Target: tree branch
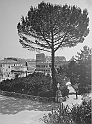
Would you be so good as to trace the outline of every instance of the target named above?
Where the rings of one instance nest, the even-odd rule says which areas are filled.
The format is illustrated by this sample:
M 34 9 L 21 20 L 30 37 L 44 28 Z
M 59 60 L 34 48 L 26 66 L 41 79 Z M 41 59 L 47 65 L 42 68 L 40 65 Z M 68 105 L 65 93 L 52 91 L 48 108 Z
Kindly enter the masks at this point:
M 62 36 L 58 36 L 58 38 L 54 38 L 58 40 L 55 40 L 55 43 L 57 44 L 53 44 L 55 45 L 58 44 L 56 42 L 58 42 L 62 37 L 63 39 L 64 33 Z
M 52 52 L 43 48 L 36 48 L 36 49 L 44 51 L 49 52 L 51 53 Z
M 19 42 L 22 44 L 23 48 L 27 48 L 29 50 L 41 50 L 49 52 L 52 52 L 43 48 L 34 47 L 29 44 L 24 43 L 23 40 L 20 39 Z
M 43 47 L 48 49 L 48 46 L 45 43 L 44 44 L 42 44 L 39 42 L 36 39 L 34 43 L 32 40 L 29 40 L 26 38 L 26 36 L 24 36 L 23 34 L 19 34 L 21 39 L 21 44 L 23 41 L 26 42 L 26 43 L 23 43 L 30 46 L 31 43 L 35 45 L 37 45 L 41 47 Z M 26 43 L 27 43 L 27 44 Z
M 32 43 L 36 45 L 37 45 L 37 43 L 32 41 L 33 40 L 29 40 L 24 36 L 22 35 L 24 34 L 19 34 L 20 37 L 22 41 L 26 41 L 28 44 Z
M 64 41 L 65 38 L 67 34 L 67 32 L 66 32 L 64 37 L 62 41 L 56 48 L 54 51 L 55 52 L 58 50 Z
M 44 31 L 43 31 L 43 34 L 40 28 L 40 32 L 46 42 L 49 46 L 51 48 L 51 46 L 50 43 L 49 43 L 50 41 L 48 40 L 44 37 Z M 44 30 L 44 29 L 43 30 Z

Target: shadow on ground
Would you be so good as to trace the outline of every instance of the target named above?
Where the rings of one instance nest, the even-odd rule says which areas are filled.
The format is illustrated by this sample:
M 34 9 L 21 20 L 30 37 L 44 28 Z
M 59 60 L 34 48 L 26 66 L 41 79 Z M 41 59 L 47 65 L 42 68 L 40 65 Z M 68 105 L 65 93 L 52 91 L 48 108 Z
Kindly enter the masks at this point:
M 25 110 L 29 110 L 42 111 L 50 111 L 52 108 L 53 106 L 54 109 L 58 107 L 59 106 L 55 103 L 44 103 L 30 100 L 24 99 L 15 98 L 11 97 L 8 97 L 0 95 L 0 113 L 5 114 L 15 114 L 21 111 Z

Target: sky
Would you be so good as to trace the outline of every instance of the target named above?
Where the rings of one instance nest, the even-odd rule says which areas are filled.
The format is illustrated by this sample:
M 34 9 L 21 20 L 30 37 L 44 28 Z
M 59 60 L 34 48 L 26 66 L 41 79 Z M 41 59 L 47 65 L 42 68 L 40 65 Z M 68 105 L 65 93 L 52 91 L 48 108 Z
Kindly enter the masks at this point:
M 24 17 L 27 16 L 27 12 L 29 11 L 31 5 L 32 6 L 36 6 L 43 0 L 0 0 L 0 59 L 2 59 L 8 57 L 15 57 L 29 59 L 35 59 L 37 52 L 29 51 L 26 49 L 21 47 L 23 46 L 19 43 L 19 38 L 17 30 L 17 25 L 21 20 L 21 16 L 23 15 Z M 86 8 L 87 9 L 89 14 L 88 15 L 90 20 L 89 23 L 89 27 L 90 31 L 88 36 L 86 37 L 84 42 L 72 48 L 65 48 L 57 51 L 55 55 L 58 56 L 65 56 L 66 58 L 66 60 L 70 60 L 72 57 L 73 56 L 77 55 L 77 52 L 80 52 L 81 49 L 83 49 L 83 46 L 86 45 L 90 48 L 92 48 L 91 38 L 92 34 L 92 0 L 44 0 L 45 2 L 49 2 L 54 4 L 58 4 L 65 5 L 67 3 L 69 5 L 77 5 L 78 8 L 79 6 L 82 10 Z M 46 55 L 50 55 L 50 53 L 45 52 Z M 40 51 L 40 53 L 43 53 L 43 51 Z

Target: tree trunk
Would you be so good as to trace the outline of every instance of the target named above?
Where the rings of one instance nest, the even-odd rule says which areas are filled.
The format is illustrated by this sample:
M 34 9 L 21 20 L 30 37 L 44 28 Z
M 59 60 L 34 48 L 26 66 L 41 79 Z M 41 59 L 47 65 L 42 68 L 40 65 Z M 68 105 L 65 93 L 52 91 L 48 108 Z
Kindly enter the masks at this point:
M 57 88 L 55 76 L 55 70 L 54 65 L 55 61 L 54 57 L 55 59 L 55 54 L 53 48 L 52 50 L 52 69 L 51 67 L 52 75 L 52 82 L 54 94 L 54 98 L 56 95 L 56 90 Z
M 55 76 L 55 70 L 54 66 L 55 58 L 54 60 L 55 56 L 54 46 L 54 42 L 53 31 L 51 32 L 52 38 L 52 52 L 51 50 L 52 54 L 51 52 L 52 56 L 51 54 L 52 58 L 52 65 L 51 69 L 52 73 L 52 83 L 54 94 L 53 94 L 55 98 L 56 96 L 56 92 L 57 88 Z

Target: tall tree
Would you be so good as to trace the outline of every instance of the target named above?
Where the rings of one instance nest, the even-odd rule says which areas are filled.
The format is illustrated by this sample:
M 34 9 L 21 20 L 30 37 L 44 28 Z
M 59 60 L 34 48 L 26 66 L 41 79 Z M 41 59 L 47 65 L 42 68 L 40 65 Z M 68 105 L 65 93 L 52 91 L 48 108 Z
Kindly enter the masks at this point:
M 84 49 L 79 52 L 77 52 L 77 55 L 72 59 L 71 60 L 69 64 L 68 63 L 68 68 L 65 70 L 66 76 L 70 78 L 72 84 L 80 86 L 79 87 L 80 93 L 87 92 L 89 92 L 91 88 L 91 49 L 89 47 L 85 46 L 82 48 Z
M 79 75 L 79 78 L 78 83 L 81 85 L 79 85 L 83 90 L 83 87 L 86 93 L 88 89 L 89 91 L 88 86 L 91 90 L 91 49 L 89 47 L 85 46 L 84 45 L 83 50 L 80 51 L 82 52 L 78 52 L 76 58 L 75 58 L 78 64 L 77 67 L 77 75 Z
M 68 65 L 68 67 L 66 71 L 66 76 L 70 78 L 71 83 L 74 84 L 77 82 L 78 74 L 77 75 L 78 70 L 77 72 L 78 69 L 77 64 L 74 57 L 70 60 L 70 61 Z
M 49 3 L 41 2 L 42 3 L 38 4 L 38 7 L 35 7 L 31 6 L 26 17 L 22 16 L 21 21 L 22 22 L 19 22 L 17 26 L 19 37 L 20 37 L 19 41 L 22 45 L 23 47 L 28 49 L 29 50 L 41 50 L 46 51 L 51 53 L 52 59 L 52 79 L 54 91 L 56 88 L 54 68 L 54 60 L 55 52 L 60 48 L 69 47 L 73 47 L 77 45 L 79 43 L 83 43 L 85 37 L 88 35 L 89 31 L 88 26 L 89 22 L 88 13 L 86 9 L 82 11 L 79 7 L 73 6 L 68 6 L 67 4 L 62 6 L 60 5 L 54 5 Z

